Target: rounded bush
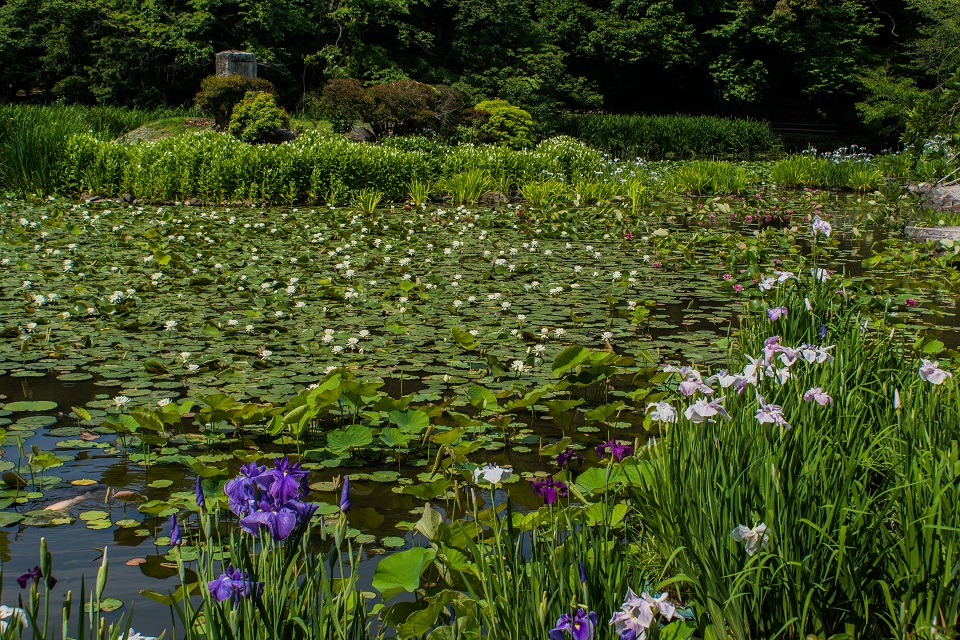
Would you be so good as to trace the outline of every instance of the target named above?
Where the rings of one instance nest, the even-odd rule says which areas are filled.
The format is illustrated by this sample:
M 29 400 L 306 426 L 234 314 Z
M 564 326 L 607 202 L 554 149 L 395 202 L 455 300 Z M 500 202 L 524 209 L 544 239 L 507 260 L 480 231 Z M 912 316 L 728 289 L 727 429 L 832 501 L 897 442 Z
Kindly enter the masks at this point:
M 277 105 L 273 95 L 265 92 L 249 92 L 243 100 L 234 108 L 233 115 L 230 125 L 230 133 L 244 142 L 251 143 L 263 142 L 278 129 L 284 128 L 289 121 L 289 117 L 283 109 Z
M 500 144 L 513 149 L 531 148 L 535 142 L 533 131 L 533 119 L 530 113 L 504 100 L 497 99 L 480 102 L 474 106 L 475 116 L 475 126 L 482 141 Z
M 223 76 L 208 76 L 201 81 L 201 88 L 195 97 L 196 106 L 204 113 L 210 115 L 214 118 L 216 126 L 221 130 L 225 130 L 228 126 L 235 106 L 251 91 L 268 93 L 276 97 L 277 93 L 273 84 L 267 80 L 260 78 L 249 78 L 237 75 Z

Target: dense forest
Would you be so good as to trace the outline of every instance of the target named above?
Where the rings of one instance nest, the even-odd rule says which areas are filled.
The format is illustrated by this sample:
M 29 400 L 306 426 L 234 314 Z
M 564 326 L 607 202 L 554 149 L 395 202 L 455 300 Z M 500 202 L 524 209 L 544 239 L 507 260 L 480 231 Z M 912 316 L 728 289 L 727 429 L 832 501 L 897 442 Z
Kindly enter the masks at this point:
M 564 111 L 603 110 L 616 113 L 693 113 L 759 117 L 775 122 L 818 122 L 845 127 L 865 125 L 880 135 L 897 135 L 911 117 L 931 121 L 951 117 L 960 83 L 960 0 L 322 0 L 7 0 L 0 5 L 0 100 L 151 106 L 189 103 L 203 77 L 212 73 L 214 52 L 238 48 L 256 53 L 261 75 L 275 83 L 286 105 L 295 110 L 333 78 L 354 76 L 369 84 L 406 78 L 457 88 L 472 102 L 498 97 L 527 108 L 541 123 Z

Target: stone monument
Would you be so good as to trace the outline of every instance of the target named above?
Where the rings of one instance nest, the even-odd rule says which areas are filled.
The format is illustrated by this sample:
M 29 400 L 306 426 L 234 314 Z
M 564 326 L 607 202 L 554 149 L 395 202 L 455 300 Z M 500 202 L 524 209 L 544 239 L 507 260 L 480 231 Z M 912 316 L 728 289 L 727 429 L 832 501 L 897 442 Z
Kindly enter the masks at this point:
M 254 54 L 240 51 L 229 50 L 220 52 L 216 54 L 216 76 L 221 77 L 233 75 L 241 75 L 252 79 L 257 77 L 257 62 Z

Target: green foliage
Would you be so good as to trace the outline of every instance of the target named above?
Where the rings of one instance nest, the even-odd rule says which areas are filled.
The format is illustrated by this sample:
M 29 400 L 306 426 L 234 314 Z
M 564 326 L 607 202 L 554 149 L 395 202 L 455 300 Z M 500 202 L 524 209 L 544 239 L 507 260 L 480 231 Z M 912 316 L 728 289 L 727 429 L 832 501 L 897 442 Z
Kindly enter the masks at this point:
M 276 104 L 275 97 L 269 93 L 258 91 L 249 93 L 233 108 L 233 115 L 230 122 L 230 133 L 244 142 L 253 144 L 265 141 L 279 129 L 289 127 L 289 117 L 283 109 Z
M 644 515 L 659 556 L 671 558 L 672 571 L 683 576 L 682 588 L 699 614 L 701 637 L 750 638 L 849 634 L 888 637 L 934 636 L 956 626 L 960 612 L 956 568 L 960 555 L 955 527 L 941 524 L 956 518 L 957 412 L 960 407 L 955 384 L 943 389 L 921 380 L 903 342 L 884 327 L 868 332 L 855 304 L 835 294 L 835 287 L 808 278 L 776 288 L 762 304 L 786 306 L 788 318 L 777 327 L 783 344 L 831 344 L 831 361 L 793 365 L 791 379 L 782 384 L 769 377 L 758 378 L 757 390 L 767 404 L 782 406 L 789 429 L 758 423 L 753 414 L 758 402 L 751 394 L 727 394 L 725 407 L 731 418 L 691 425 L 680 419 L 651 453 L 626 470 L 636 509 Z M 761 353 L 771 328 L 762 305 L 746 317 L 734 345 L 732 370 L 740 367 L 743 356 Z M 729 533 L 740 524 L 750 528 L 764 523 L 768 539 L 751 553 Z M 801 394 L 816 385 L 834 400 L 823 407 L 801 401 Z M 943 474 L 952 467 L 953 481 L 945 486 Z M 821 325 L 827 326 L 828 343 L 819 336 Z
M 216 126 L 222 130 L 226 130 L 229 125 L 234 108 L 244 99 L 248 92 L 261 92 L 276 95 L 276 91 L 272 83 L 262 78 L 253 79 L 238 75 L 233 75 L 222 77 L 212 75 L 205 78 L 201 81 L 200 90 L 196 95 L 194 99 L 197 106 L 202 112 L 213 116 Z
M 523 198 L 530 204 L 536 206 L 541 206 L 559 204 L 563 202 L 567 199 L 569 191 L 569 187 L 566 183 L 556 180 L 546 180 L 544 181 L 534 181 L 521 185 L 520 192 Z
M 449 176 L 442 181 L 442 187 L 450 197 L 453 204 L 472 204 L 478 201 L 483 194 L 488 190 L 491 184 L 491 179 L 489 173 L 481 169 L 474 169 Z
M 280 145 L 250 145 L 211 131 L 196 134 L 187 134 L 129 146 L 88 135 L 72 136 L 63 146 L 58 180 L 59 190 L 78 192 L 96 188 L 99 194 L 116 196 L 128 192 L 146 200 L 256 201 L 289 204 L 339 202 L 349 193 L 365 189 L 379 190 L 388 201 L 405 201 L 413 181 L 435 184 L 445 178 L 476 171 L 486 176 L 486 182 L 465 181 L 474 185 L 463 192 L 463 201 L 475 201 L 483 192 L 476 193 L 478 186 L 493 187 L 492 176 L 497 176 L 497 188 L 508 190 L 514 186 L 553 177 L 568 181 L 594 175 L 601 169 L 602 155 L 572 141 L 545 142 L 534 150 L 516 151 L 500 146 L 447 145 L 428 138 L 399 138 L 377 145 L 358 144 L 314 130 L 303 133 L 294 141 Z M 462 176 L 450 184 L 464 183 Z
M 668 189 L 677 192 L 693 193 L 698 195 L 713 194 L 739 194 L 744 192 L 751 180 L 748 170 L 730 163 L 714 161 L 695 161 L 678 166 L 671 171 L 668 178 Z
M 171 115 L 176 112 L 155 110 L 145 111 L 108 107 L 80 107 L 12 105 L 2 105 L 0 109 L 0 185 L 21 194 L 35 191 L 42 194 L 52 193 L 61 187 L 60 167 L 69 136 L 88 133 L 99 138 L 111 139 L 165 115 Z
M 504 100 L 487 100 L 474 105 L 475 115 L 474 126 L 478 132 L 481 141 L 504 145 L 509 148 L 518 149 L 531 147 L 534 143 L 533 128 L 533 120 L 530 113 Z
M 646 160 L 675 159 L 724 159 L 753 160 L 766 158 L 776 153 L 780 145 L 778 138 L 770 130 L 768 123 L 747 119 L 720 118 L 704 116 L 650 116 L 586 115 L 572 118 L 567 127 L 572 135 L 583 140 L 586 144 L 620 158 L 642 158 Z
M 319 103 L 323 113 L 332 123 L 334 131 L 340 133 L 348 132 L 358 121 L 365 122 L 371 119 L 374 107 L 374 102 L 368 91 L 363 87 L 359 80 L 352 78 L 335 78 L 325 85 L 319 99 Z
M 788 187 L 835 188 L 851 189 L 857 191 L 871 191 L 876 189 L 884 182 L 884 174 L 876 163 L 863 159 L 852 159 L 846 160 L 805 154 L 785 158 L 777 162 L 771 170 L 771 179 L 779 185 Z

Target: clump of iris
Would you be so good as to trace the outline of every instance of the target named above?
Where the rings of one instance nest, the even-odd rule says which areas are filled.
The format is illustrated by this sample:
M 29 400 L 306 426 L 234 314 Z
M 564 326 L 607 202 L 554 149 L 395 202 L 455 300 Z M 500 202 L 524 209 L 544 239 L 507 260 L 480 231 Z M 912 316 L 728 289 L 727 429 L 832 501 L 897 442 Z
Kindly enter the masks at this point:
M 292 463 L 286 457 L 276 460 L 273 470 L 252 462 L 243 466 L 239 475 L 225 485 L 224 490 L 228 498 L 228 506 L 240 519 L 240 525 L 246 531 L 257 536 L 264 528 L 275 541 L 286 540 L 299 525 L 309 520 L 317 509 L 317 505 L 304 502 L 302 497 L 307 490 L 307 478 L 310 472 L 301 469 L 299 463 Z

